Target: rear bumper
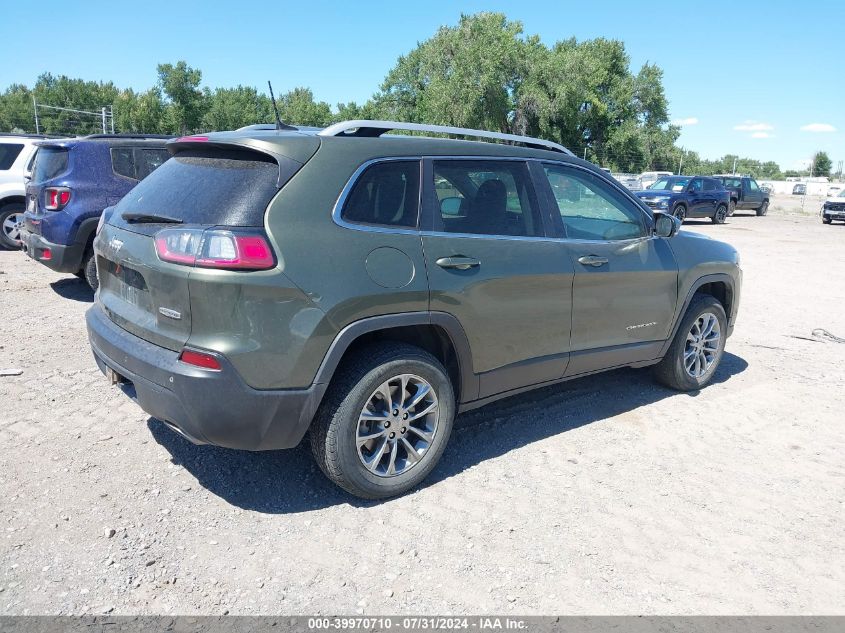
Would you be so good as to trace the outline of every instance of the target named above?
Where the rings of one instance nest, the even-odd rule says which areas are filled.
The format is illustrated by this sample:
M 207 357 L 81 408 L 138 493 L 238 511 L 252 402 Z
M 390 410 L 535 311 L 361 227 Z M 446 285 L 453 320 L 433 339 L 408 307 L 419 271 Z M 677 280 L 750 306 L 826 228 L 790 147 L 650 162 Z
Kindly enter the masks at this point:
M 79 244 L 63 245 L 49 242 L 39 235 L 22 228 L 21 233 L 21 243 L 23 251 L 31 258 L 57 272 L 68 273 L 75 273 L 80 270 L 84 253 L 84 245 Z M 45 258 L 49 251 L 49 259 Z
M 96 362 L 104 373 L 110 368 L 126 381 L 120 386 L 149 415 L 162 421 L 194 443 L 253 451 L 292 448 L 298 444 L 306 432 L 325 389 L 325 385 L 316 385 L 304 390 L 257 390 L 247 386 L 232 365 L 223 357 L 218 357 L 222 367 L 219 371 L 204 370 L 178 361 L 178 353 L 152 344 L 120 328 L 110 320 L 98 303 L 85 312 L 89 339 Z

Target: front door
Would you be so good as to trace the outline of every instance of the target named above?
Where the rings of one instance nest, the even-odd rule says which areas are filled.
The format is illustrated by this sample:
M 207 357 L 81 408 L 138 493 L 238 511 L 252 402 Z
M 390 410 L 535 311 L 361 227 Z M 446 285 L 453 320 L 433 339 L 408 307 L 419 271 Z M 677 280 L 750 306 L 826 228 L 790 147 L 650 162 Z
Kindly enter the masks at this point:
M 750 179 L 743 179 L 742 184 L 744 191 L 743 193 L 744 207 L 750 209 L 757 209 L 762 205 L 763 199 L 763 194 L 755 180 L 748 178 Z
M 712 215 L 712 211 L 703 185 L 703 180 L 700 178 L 694 178 L 689 184 L 687 189 L 689 202 L 688 217 L 699 217 Z
M 644 210 L 619 189 L 589 171 L 571 165 L 545 164 L 545 172 L 560 214 L 560 227 L 572 259 L 574 270 L 571 358 L 567 376 L 653 359 L 670 332 L 677 299 L 678 270 L 674 256 L 665 239 L 654 236 Z
M 449 313 L 457 317 L 465 330 L 471 348 L 474 370 L 479 377 L 478 398 L 560 378 L 566 369 L 569 353 L 573 267 L 564 244 L 547 235 L 538 199 L 525 161 L 474 159 L 434 159 L 426 161 L 425 178 L 423 244 L 429 278 L 431 310 Z M 464 393 L 462 400 L 473 399 Z

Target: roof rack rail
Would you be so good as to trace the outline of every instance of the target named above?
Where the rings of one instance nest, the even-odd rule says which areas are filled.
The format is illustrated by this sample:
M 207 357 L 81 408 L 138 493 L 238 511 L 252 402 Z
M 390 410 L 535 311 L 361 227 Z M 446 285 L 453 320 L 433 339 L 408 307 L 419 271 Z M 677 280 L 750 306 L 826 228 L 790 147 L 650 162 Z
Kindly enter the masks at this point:
M 478 138 L 483 138 L 522 144 L 528 147 L 561 152 L 570 155 L 574 155 L 571 151 L 560 144 L 545 140 L 526 136 L 447 126 L 388 121 L 370 120 L 349 120 L 332 125 L 318 132 L 318 136 L 341 136 L 376 137 L 392 130 L 426 132 Z
M 174 135 L 150 134 L 116 133 L 114 134 L 92 134 L 78 137 L 84 139 L 106 139 L 110 138 L 125 139 L 170 139 L 175 138 Z

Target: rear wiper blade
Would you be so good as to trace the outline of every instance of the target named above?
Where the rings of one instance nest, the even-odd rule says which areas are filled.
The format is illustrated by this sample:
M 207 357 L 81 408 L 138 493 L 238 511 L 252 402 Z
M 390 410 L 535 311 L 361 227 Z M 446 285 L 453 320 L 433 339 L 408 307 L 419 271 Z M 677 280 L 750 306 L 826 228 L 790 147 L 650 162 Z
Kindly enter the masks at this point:
M 155 214 L 143 213 L 125 212 L 120 215 L 122 219 L 130 223 L 156 223 L 179 224 L 183 223 L 183 220 L 173 217 Z

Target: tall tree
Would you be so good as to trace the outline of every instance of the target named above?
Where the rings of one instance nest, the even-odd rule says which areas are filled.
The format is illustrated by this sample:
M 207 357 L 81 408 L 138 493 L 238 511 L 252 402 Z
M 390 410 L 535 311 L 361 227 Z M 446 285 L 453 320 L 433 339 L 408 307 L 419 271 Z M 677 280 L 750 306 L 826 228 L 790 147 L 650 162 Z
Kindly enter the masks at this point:
M 208 96 L 207 108 L 203 117 L 202 126 L 204 130 L 233 130 L 248 125 L 260 123 L 269 123 L 274 121 L 270 99 L 265 95 L 259 94 L 255 88 L 240 86 L 233 88 L 218 88 Z
M 169 131 L 184 134 L 200 129 L 205 107 L 205 95 L 199 88 L 202 77 L 200 70 L 189 67 L 185 61 L 180 61 L 175 64 L 159 64 L 157 67 L 159 87 L 167 99 L 166 120 L 165 126 Z
M 832 166 L 832 162 L 827 153 L 823 151 L 819 151 L 814 154 L 812 161 L 811 172 L 812 176 L 820 176 L 829 177 Z

